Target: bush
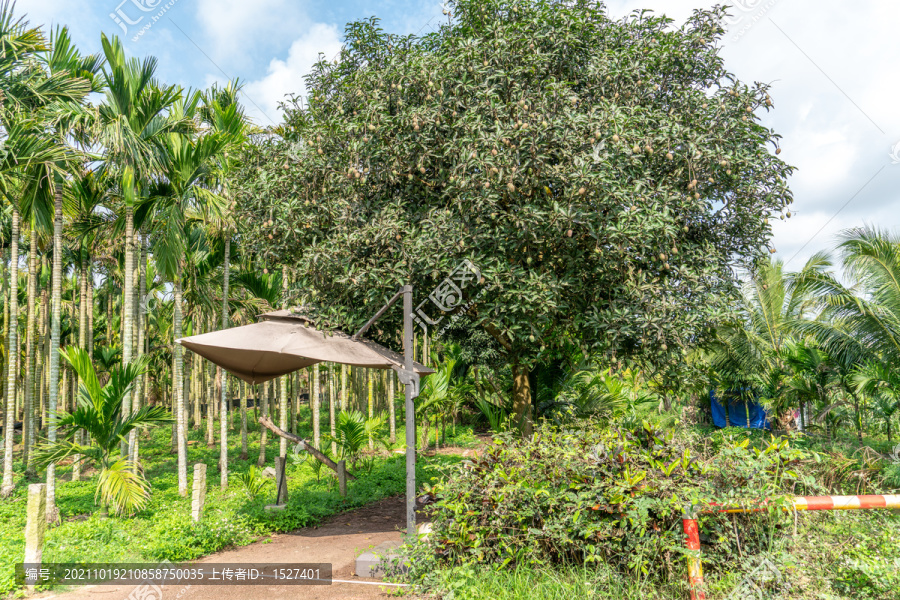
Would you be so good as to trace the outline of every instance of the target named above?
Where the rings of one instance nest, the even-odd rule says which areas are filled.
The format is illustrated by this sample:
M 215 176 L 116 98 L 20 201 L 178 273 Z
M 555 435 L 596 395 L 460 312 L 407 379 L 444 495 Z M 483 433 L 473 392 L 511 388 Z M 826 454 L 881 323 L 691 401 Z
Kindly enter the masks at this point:
M 640 428 L 601 428 L 590 422 L 566 431 L 544 423 L 530 441 L 500 434 L 481 458 L 463 462 L 444 482 L 433 487 L 433 533 L 428 542 L 408 551 L 417 554 L 412 575 L 420 578 L 438 562 L 451 565 L 488 564 L 493 566 L 604 563 L 614 569 L 640 576 L 682 577 L 683 567 L 674 568 L 674 560 L 684 552 L 681 518 L 687 506 L 711 502 L 746 502 L 784 493 L 811 493 L 816 489 L 811 477 L 800 475 L 794 468 L 813 457 L 783 441 L 751 446 L 749 437 L 731 434 L 715 440 L 718 453 L 707 455 L 710 441 L 686 432 L 663 432 L 646 423 Z M 705 551 L 704 562 L 708 565 L 737 555 L 737 529 L 731 521 L 746 516 L 705 515 L 700 523 L 705 537 L 713 545 L 712 552 Z M 767 527 L 742 527 L 741 554 L 766 549 L 782 517 L 775 501 Z

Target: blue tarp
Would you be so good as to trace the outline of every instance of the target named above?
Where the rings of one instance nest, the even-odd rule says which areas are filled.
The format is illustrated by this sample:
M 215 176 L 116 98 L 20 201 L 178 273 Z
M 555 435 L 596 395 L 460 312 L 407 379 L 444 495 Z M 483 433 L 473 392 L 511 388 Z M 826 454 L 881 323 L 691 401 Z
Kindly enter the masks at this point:
M 729 404 L 728 411 L 731 426 L 748 427 L 747 420 L 747 409 L 749 409 L 750 422 L 749 427 L 759 429 L 771 429 L 770 417 L 762 405 L 755 401 L 748 399 L 746 410 L 743 399 L 737 398 L 735 394 L 729 394 L 734 400 Z M 726 427 L 725 409 L 721 401 L 716 395 L 714 390 L 710 390 L 710 397 L 712 417 L 715 426 L 722 428 Z

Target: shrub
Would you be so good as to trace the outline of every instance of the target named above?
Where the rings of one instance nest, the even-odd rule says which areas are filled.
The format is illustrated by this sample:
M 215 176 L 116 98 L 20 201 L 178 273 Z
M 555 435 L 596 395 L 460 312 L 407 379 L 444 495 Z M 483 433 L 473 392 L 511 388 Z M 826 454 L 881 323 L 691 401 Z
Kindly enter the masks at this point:
M 646 423 L 638 428 L 600 428 L 591 421 L 566 431 L 544 423 L 529 441 L 509 435 L 498 435 L 482 457 L 465 462 L 442 483 L 433 487 L 433 533 L 426 544 L 420 544 L 412 575 L 422 577 L 435 561 L 456 565 L 480 563 L 498 566 L 556 563 L 573 564 L 605 563 L 615 569 L 641 575 L 681 576 L 673 563 L 684 551 L 681 517 L 687 506 L 711 502 L 746 502 L 787 492 L 808 493 L 816 487 L 811 478 L 796 471 L 796 466 L 811 456 L 793 448 L 787 440 L 752 446 L 748 437 L 724 437 L 718 441 L 719 453 L 705 455 L 706 441 L 689 434 L 664 433 Z M 707 515 L 701 521 L 703 532 L 714 547 L 703 558 L 707 564 L 736 555 L 736 527 L 726 515 Z M 768 547 L 780 519 L 775 509 L 765 528 L 748 528 L 740 540 L 743 554 Z

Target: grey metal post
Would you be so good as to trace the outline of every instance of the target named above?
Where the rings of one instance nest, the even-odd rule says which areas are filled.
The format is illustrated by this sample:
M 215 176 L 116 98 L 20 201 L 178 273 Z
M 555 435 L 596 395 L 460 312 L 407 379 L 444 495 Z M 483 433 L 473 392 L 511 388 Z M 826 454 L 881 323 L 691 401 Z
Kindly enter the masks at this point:
M 405 388 L 406 465 L 406 498 L 407 520 L 407 534 L 414 542 L 416 533 L 415 522 L 415 502 L 416 498 L 415 467 L 416 460 L 415 449 L 416 425 L 412 383 L 406 383 Z M 404 285 L 403 290 L 403 344 L 405 364 L 405 371 L 413 372 L 413 356 L 412 289 L 412 285 Z

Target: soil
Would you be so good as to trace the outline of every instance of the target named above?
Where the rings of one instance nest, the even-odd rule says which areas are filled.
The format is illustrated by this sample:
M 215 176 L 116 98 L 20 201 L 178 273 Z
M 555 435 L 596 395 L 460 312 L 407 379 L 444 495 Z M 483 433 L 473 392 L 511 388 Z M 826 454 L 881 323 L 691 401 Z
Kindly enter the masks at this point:
M 398 495 L 349 512 L 336 515 L 318 525 L 283 534 L 276 534 L 253 544 L 223 551 L 196 561 L 197 564 L 220 563 L 331 563 L 335 582 L 330 585 L 195 585 L 185 589 L 180 586 L 163 586 L 161 592 L 144 596 L 133 586 L 115 585 L 85 586 L 61 593 L 46 593 L 33 597 L 63 600 L 278 600 L 287 598 L 301 600 L 366 600 L 386 598 L 396 593 L 398 588 L 379 585 L 377 580 L 355 577 L 355 557 L 382 542 L 401 540 L 401 528 L 405 528 L 405 498 Z

